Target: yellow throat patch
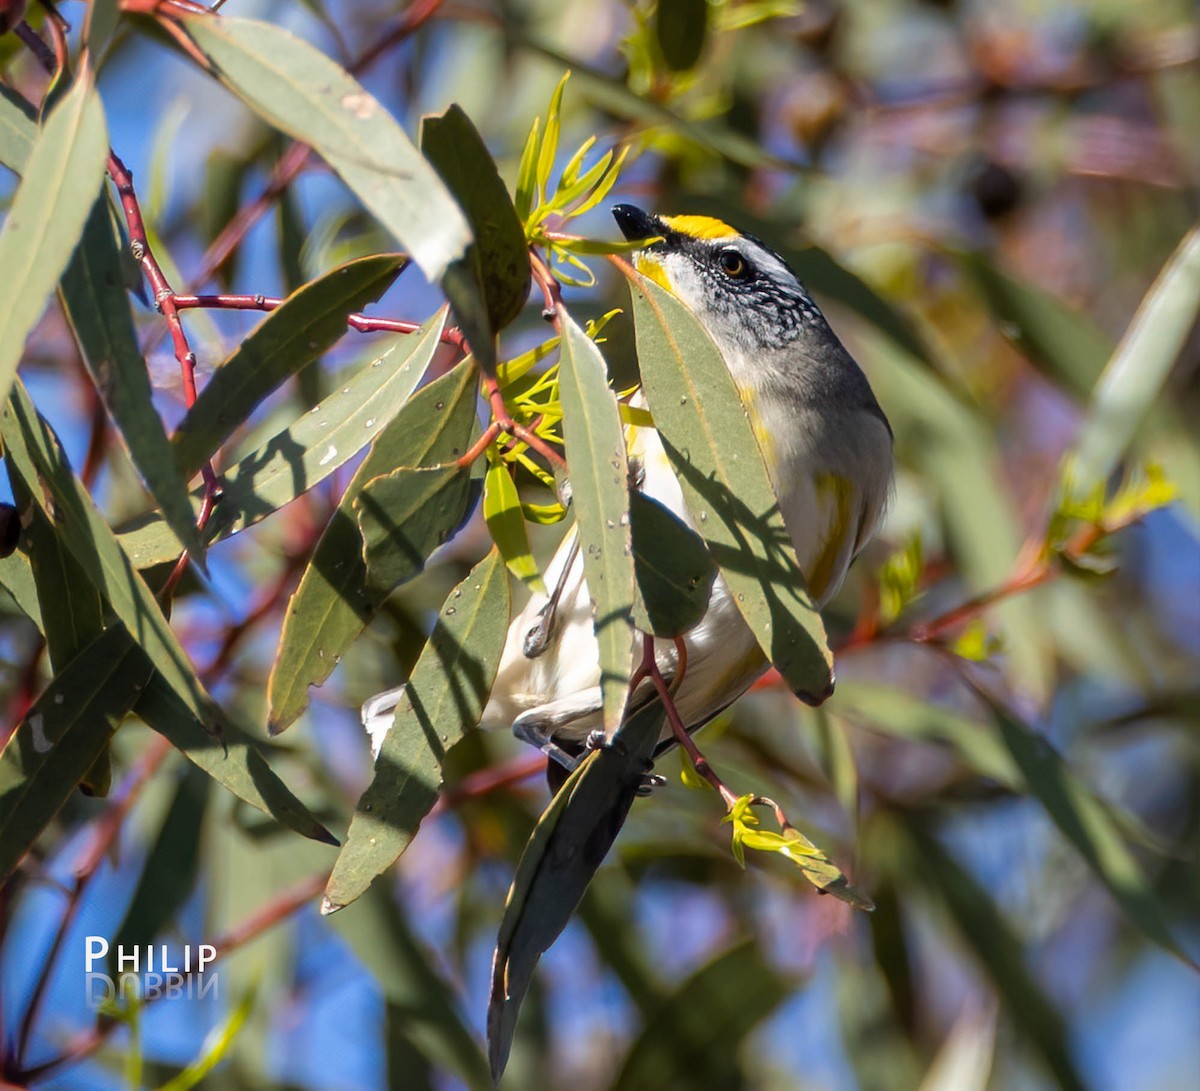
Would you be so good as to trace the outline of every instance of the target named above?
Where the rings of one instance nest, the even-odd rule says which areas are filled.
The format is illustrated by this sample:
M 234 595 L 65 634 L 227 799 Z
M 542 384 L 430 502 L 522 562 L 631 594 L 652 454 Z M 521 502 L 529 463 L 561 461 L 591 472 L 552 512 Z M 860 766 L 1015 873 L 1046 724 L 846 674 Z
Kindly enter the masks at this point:
M 712 217 L 697 215 L 661 216 L 660 218 L 665 225 L 672 230 L 699 239 L 715 239 L 735 236 L 739 233 L 725 222 Z
M 669 279 L 663 266 L 653 254 L 643 251 L 637 253 L 634 260 L 635 265 L 639 273 L 656 283 L 668 292 L 673 292 Z

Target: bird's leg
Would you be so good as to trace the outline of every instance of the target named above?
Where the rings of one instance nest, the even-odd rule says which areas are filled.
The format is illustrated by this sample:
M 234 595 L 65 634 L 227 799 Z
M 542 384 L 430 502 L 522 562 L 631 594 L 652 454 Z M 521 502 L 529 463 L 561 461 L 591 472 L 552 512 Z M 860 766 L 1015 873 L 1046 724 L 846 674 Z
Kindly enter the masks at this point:
M 536 622 L 526 633 L 523 644 L 524 655 L 531 659 L 539 657 L 547 650 L 554 634 L 557 610 L 571 570 L 576 560 L 579 550 L 579 540 L 577 535 L 569 547 L 569 552 L 548 601 L 538 613 Z

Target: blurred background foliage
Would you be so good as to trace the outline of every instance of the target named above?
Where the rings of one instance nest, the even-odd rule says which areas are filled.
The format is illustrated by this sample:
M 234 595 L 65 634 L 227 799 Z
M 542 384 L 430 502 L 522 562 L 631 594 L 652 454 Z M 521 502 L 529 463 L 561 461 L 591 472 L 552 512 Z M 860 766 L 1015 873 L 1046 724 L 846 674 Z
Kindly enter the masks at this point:
M 1192 1089 L 1200 1082 L 1197 853 L 1200 848 L 1200 342 L 1183 274 L 1157 282 L 1176 307 L 1140 340 L 1103 408 L 1133 443 L 1110 442 L 1121 501 L 1072 494 L 1063 461 L 1095 419 L 1097 378 L 1200 210 L 1200 34 L 1192 1 L 755 0 L 307 2 L 227 4 L 224 11 L 285 24 L 355 71 L 413 135 L 421 115 L 459 103 L 482 133 L 511 189 L 530 124 L 570 68 L 561 121 L 563 162 L 586 137 L 629 154 L 612 197 L 664 212 L 711 213 L 761 237 L 792 261 L 868 374 L 896 432 L 897 492 L 886 524 L 825 616 L 838 653 L 838 694 L 817 712 L 768 685 L 750 694 L 701 736 L 718 769 L 777 798 L 878 904 L 870 917 L 818 895 L 773 856 L 737 868 L 711 798 L 680 784 L 673 755 L 659 764 L 670 785 L 639 804 L 574 922 L 546 958 L 527 1003 L 504 1086 L 597 1088 Z M 73 796 L 4 893 L 1 980 L 7 1068 L 41 1087 L 159 1086 L 207 1052 L 225 1061 L 203 1086 L 329 1088 L 487 1086 L 480 1040 L 492 942 L 517 856 L 548 796 L 527 752 L 505 734 L 474 734 L 453 752 L 445 800 L 392 874 L 351 909 L 322 920 L 313 902 L 333 855 L 235 803 L 133 723 L 115 736 L 113 798 Z M 268 186 L 287 144 L 163 43 L 147 20 L 120 19 L 98 78 L 114 148 L 134 169 L 154 245 L 180 286 L 194 279 L 207 245 Z M 352 468 L 345 468 L 267 521 L 210 551 L 208 582 L 185 579 L 171 622 L 198 665 L 223 668 L 213 694 L 247 722 L 260 723 L 285 598 Z M 487 547 L 480 513 L 421 576 L 395 593 L 289 735 L 268 745 L 272 765 L 326 824 L 341 832 L 371 772 L 357 705 L 411 669 L 437 603 Z M 393 246 L 339 181 L 313 161 L 266 203 L 269 210 L 202 287 L 281 296 L 345 260 Z M 99 456 L 93 492 L 114 524 L 145 509 L 145 493 L 104 419 L 60 311 L 52 306 L 27 348 L 21 375 L 78 466 Z M 183 944 L 233 938 L 217 1000 L 160 1002 L 98 1026 L 82 995 L 84 935 Z M 380 350 L 378 339 L 352 333 L 263 408 L 247 431 L 262 436 Z M 0 675 L 14 716 L 49 675 L 30 622 L 7 600 L 0 616 Z M 186 317 L 203 375 L 254 327 L 256 315 L 194 310 Z M 176 369 L 156 314 L 140 306 L 138 318 L 164 420 L 183 416 Z M 622 280 L 594 257 L 595 286 L 564 289 L 579 321 L 629 304 Z M 423 321 L 442 301 L 410 268 L 370 313 Z M 10 34 L 1 40 L 6 82 L 36 102 L 46 80 Z M 604 351 L 621 382 L 635 371 L 627 316 L 606 325 Z M 501 341 L 506 360 L 546 338 L 546 328 L 532 303 Z M 119 832 L 82 890 L 73 881 L 114 814 Z M 604 202 L 573 225 L 592 238 L 615 238 Z M 546 558 L 562 527 L 531 527 L 535 553 Z

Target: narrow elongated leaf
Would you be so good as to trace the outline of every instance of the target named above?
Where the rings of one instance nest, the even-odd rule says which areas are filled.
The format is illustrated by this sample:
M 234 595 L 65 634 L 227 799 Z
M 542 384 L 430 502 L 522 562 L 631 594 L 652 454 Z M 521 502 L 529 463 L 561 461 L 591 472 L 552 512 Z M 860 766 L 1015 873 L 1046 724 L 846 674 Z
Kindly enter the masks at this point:
M 487 1063 L 477 1039 L 454 1002 L 456 987 L 446 980 L 410 925 L 400 905 L 386 888 L 374 885 L 359 902 L 354 913 L 334 915 L 330 925 L 347 941 L 363 965 L 377 981 L 386 998 L 402 1017 L 401 1032 L 418 1054 L 462 1079 L 470 1089 L 492 1091 Z
M 284 825 L 310 839 L 337 846 L 338 841 L 308 810 L 272 769 L 256 740 L 240 727 L 226 719 L 219 740 L 208 732 L 177 693 L 156 673 L 147 686 L 134 710 L 146 725 L 165 737 L 192 762 L 237 797 L 270 815 Z
M 464 453 L 477 423 L 477 380 L 471 361 L 465 360 L 452 371 L 420 390 L 376 440 L 354 475 L 321 538 L 295 592 L 290 599 L 268 685 L 269 726 L 276 734 L 297 718 L 308 704 L 307 687 L 323 683 L 347 648 L 360 633 L 389 590 L 369 585 L 354 505 L 367 483 L 398 466 L 434 465 L 448 462 Z
M 327 885 L 321 912 L 330 914 L 352 902 L 407 849 L 419 825 L 435 804 L 442 777 L 441 770 L 446 752 L 480 721 L 503 650 L 510 614 L 510 601 L 506 570 L 498 552 L 493 550 L 450 594 L 440 610 L 436 625 L 409 679 L 392 726 L 384 738 L 376 760 L 374 778 L 359 801 L 344 845 Z
M 430 281 L 438 281 L 450 265 L 463 258 L 471 239 L 469 227 L 459 207 L 431 165 L 425 160 L 386 109 L 341 67 L 311 45 L 277 26 L 242 18 L 199 16 L 182 20 L 195 43 L 214 63 L 217 77 L 268 123 L 313 147 L 387 229 L 395 235 Z
M 82 239 L 60 283 L 60 298 L 90 374 L 129 451 L 132 462 L 164 514 L 165 521 L 193 556 L 202 556 L 203 550 L 183 475 L 176 468 L 164 426 L 152 402 L 151 382 L 137 340 L 124 281 L 124 268 L 110 219 L 107 198 L 103 193 L 93 206 Z
M 868 730 L 882 732 L 900 738 L 931 743 L 951 749 L 970 770 L 1016 793 L 1036 794 L 1014 756 L 1014 749 L 991 724 L 919 699 L 892 686 L 850 681 L 838 687 L 838 709 Z M 1013 719 L 1011 728 L 1026 735 L 1019 746 L 1047 768 L 1042 775 L 1052 781 L 1061 781 L 1068 796 L 1091 800 L 1085 809 L 1091 811 L 1098 808 L 1107 817 L 1103 823 L 1119 828 L 1123 837 L 1161 853 L 1163 849 L 1161 842 L 1134 813 L 1093 793 L 1056 749 L 1045 744 L 1028 725 Z
M 639 365 L 646 396 L 669 459 L 679 477 L 689 509 L 740 610 L 766 654 L 795 693 L 808 703 L 820 703 L 832 689 L 832 660 L 820 615 L 806 587 L 746 410 L 718 349 L 688 308 L 663 289 L 639 275 L 631 285 Z
M 632 545 L 637 585 L 633 611 L 634 622 L 639 630 L 666 638 L 681 636 L 697 624 L 706 612 L 717 570 L 702 538 L 657 500 L 635 491 L 630 494 Z
M 1073 844 L 1135 925 L 1154 942 L 1195 969 L 1197 964 L 1183 951 L 1168 929 L 1163 908 L 1122 836 L 1119 825 L 1108 805 L 1085 787 L 1071 772 L 1066 762 L 1045 739 L 1019 720 L 1003 703 L 981 686 L 972 687 L 992 711 L 1003 741 L 1022 774 L 1029 791 L 1037 798 L 1062 834 Z
M 624 714 L 632 668 L 634 630 L 632 623 L 634 577 L 629 519 L 628 468 L 623 429 L 615 397 L 608 385 L 605 362 L 597 346 L 567 314 L 561 314 L 560 384 L 564 440 L 585 577 L 592 606 L 594 628 L 599 647 L 604 728 L 609 737 L 616 731 Z
M 159 674 L 201 724 L 215 732 L 220 722 L 219 710 L 196 675 L 189 658 L 167 622 L 158 603 L 82 485 L 72 472 L 54 432 L 37 412 L 19 380 L 14 380 L 7 404 L 0 416 L 0 427 L 11 466 L 18 472 L 33 498 L 56 529 L 58 536 L 93 586 L 97 588 L 149 657 Z
M 685 1085 L 698 1091 L 725 1089 L 742 1085 L 739 1051 L 748 1036 L 785 1000 L 792 987 L 768 962 L 752 939 L 729 949 L 688 977 L 648 1018 L 635 1039 L 612 1086 L 612 1091 L 651 1091 Z
M 436 351 L 445 313 L 444 309 L 415 334 L 404 335 L 317 405 L 220 476 L 221 500 L 206 529 L 208 542 L 220 540 L 253 525 L 322 481 L 354 456 L 393 421 L 403 407 Z M 158 515 L 153 513 L 128 526 L 119 539 L 140 570 L 176 558 L 182 545 Z M 193 510 L 200 510 L 203 490 L 198 488 L 192 495 Z
M 118 624 L 102 632 L 60 671 L 27 714 L 14 737 L 0 754 L 0 882 L 5 880 L 91 768 L 138 697 L 150 674 L 148 667 L 138 668 L 135 646 L 123 626 Z
M 9 474 L 23 526 L 20 547 L 27 558 L 36 591 L 36 607 L 51 669 L 55 674 L 62 670 L 105 629 L 103 599 L 55 533 L 52 523 L 34 501 L 28 486 L 16 466 L 10 466 Z
M 994 264 L 982 253 L 959 254 L 960 262 L 982 292 L 993 314 L 1023 353 L 1051 378 L 1081 397 L 1089 393 L 1113 349 L 1112 341 L 1085 316 L 1033 284 L 1009 275 Z
M 541 956 L 562 932 L 625 822 L 644 775 L 652 768 L 651 757 L 666 717 L 662 706 L 656 701 L 631 714 L 614 737 L 614 745 L 588 753 L 553 798 L 526 844 L 508 895 L 494 955 L 487 1035 L 492 1076 L 498 1081 L 506 1066 L 520 1009 Z
M 196 883 L 200 859 L 201 832 L 211 781 L 197 766 L 185 765 L 176 785 L 173 797 L 143 864 L 134 893 L 108 954 L 109 974 L 115 978 L 120 974 L 119 951 L 150 945 L 173 920 L 190 896 Z
M 30 559 L 25 553 L 15 552 L 6 557 L 0 558 L 0 586 L 9 594 L 15 604 L 44 635 L 44 625 L 35 581 Z
M 531 553 L 526 525 L 519 494 L 509 468 L 502 460 L 498 459 L 489 465 L 484 479 L 482 509 L 485 521 L 493 540 L 503 556 L 510 571 L 534 591 L 545 591 L 544 585 L 535 560 Z
M 1094 389 L 1088 413 L 1074 451 L 1064 466 L 1064 479 L 1069 490 L 1083 496 L 1107 478 L 1131 444 L 1148 410 L 1159 395 L 1200 315 L 1200 226 L 1187 234 L 1150 289 Z
M 423 118 L 420 133 L 420 146 L 464 212 L 475 239 L 470 262 L 475 266 L 493 334 L 500 331 L 518 316 L 530 292 L 530 263 L 524 231 L 494 161 L 477 129 L 459 105 L 453 103 L 442 116 Z
M 21 95 L 6 84 L 0 84 L 0 163 L 18 175 L 23 173 L 26 162 L 35 142 L 37 131 L 36 111 Z
M 894 866 L 897 879 L 913 896 L 936 894 L 943 903 L 962 940 L 975 955 L 991 979 L 1016 1030 L 1036 1048 L 1063 1091 L 1084 1091 L 1085 1085 L 1065 1044 L 1069 1039 L 1062 1017 L 1028 968 L 1021 942 L 991 899 L 970 874 L 941 846 L 932 832 L 914 820 L 902 826 L 895 820 L 887 822 L 890 835 L 879 858 Z
M 271 312 L 214 373 L 172 438 L 177 463 L 186 476 L 193 476 L 262 400 L 285 381 L 315 359 L 346 333 L 346 317 L 382 295 L 395 279 L 405 259 L 399 254 L 369 256 L 348 262 L 298 290 Z
M 786 170 L 798 170 L 802 164 L 772 154 L 755 141 L 714 119 L 690 120 L 661 103 L 639 95 L 630 89 L 626 81 L 541 42 L 527 38 L 519 44 L 525 48 L 548 59 L 561 69 L 570 69 L 573 78 L 596 106 L 618 117 L 638 121 L 646 125 L 661 126 L 734 163 L 753 168 L 767 167 Z
M 23 175 L 0 233 L 0 267 L 4 272 L 6 290 L 0 294 L 0 399 L 6 397 L 27 339 L 69 261 L 101 187 L 108 150 L 107 134 L 102 104 L 86 67 L 41 128 L 23 166 Z
M 452 463 L 431 467 L 399 468 L 368 483 L 355 503 L 368 581 L 377 588 L 389 590 L 421 571 L 428 556 L 460 526 L 465 516 L 469 493 L 470 470 Z
M 659 48 L 668 67 L 674 72 L 686 72 L 695 66 L 703 52 L 708 26 L 708 0 L 659 0 L 654 10 L 654 27 Z

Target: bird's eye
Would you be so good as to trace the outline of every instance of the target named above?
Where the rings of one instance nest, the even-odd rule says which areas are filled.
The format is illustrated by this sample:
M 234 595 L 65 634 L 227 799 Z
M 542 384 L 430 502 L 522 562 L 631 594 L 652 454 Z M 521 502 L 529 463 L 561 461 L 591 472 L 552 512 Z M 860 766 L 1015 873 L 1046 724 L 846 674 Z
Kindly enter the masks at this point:
M 721 269 L 729 276 L 733 278 L 742 278 L 748 273 L 748 265 L 740 253 L 734 249 L 726 249 L 721 252 L 718 259 Z

